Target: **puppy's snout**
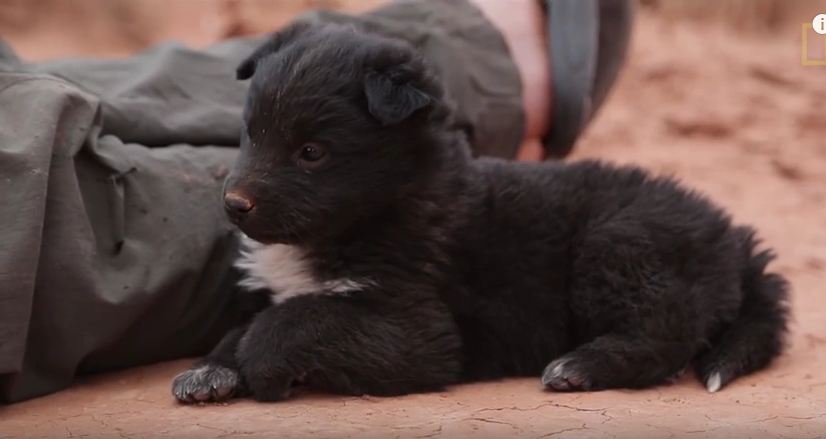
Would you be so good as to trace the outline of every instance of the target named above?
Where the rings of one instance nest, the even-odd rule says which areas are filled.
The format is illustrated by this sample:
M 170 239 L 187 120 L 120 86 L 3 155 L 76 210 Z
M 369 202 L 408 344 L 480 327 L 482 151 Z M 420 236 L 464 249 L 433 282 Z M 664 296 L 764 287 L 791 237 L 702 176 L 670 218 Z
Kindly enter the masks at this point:
M 237 192 L 230 191 L 224 195 L 225 208 L 231 215 L 236 216 L 242 215 L 252 210 L 255 204 L 252 199 L 247 196 Z

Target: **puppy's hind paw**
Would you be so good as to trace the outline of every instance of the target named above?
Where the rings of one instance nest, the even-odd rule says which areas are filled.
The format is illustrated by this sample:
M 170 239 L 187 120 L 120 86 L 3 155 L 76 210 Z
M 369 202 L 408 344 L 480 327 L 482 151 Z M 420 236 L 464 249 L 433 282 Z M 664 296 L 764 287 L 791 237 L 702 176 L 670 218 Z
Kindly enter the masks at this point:
M 553 361 L 545 368 L 541 379 L 544 386 L 557 391 L 564 391 L 591 390 L 593 383 L 591 379 L 583 368 L 579 366 L 575 358 L 563 357 Z
M 207 364 L 188 370 L 178 375 L 173 379 L 172 388 L 172 394 L 182 403 L 194 403 L 226 400 L 232 397 L 239 385 L 240 380 L 239 375 L 236 371 L 225 367 L 211 364 Z

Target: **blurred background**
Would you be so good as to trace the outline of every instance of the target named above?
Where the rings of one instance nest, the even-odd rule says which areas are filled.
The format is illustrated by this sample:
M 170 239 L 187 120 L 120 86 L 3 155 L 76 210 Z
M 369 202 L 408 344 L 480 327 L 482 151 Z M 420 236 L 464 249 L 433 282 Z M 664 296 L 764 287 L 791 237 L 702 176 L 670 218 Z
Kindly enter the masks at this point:
M 64 0 L 0 0 L 0 34 L 26 60 L 36 60 L 72 56 L 98 56 L 113 57 L 127 55 L 150 45 L 169 40 L 175 40 L 191 46 L 200 47 L 228 37 L 270 32 L 284 24 L 297 14 L 315 8 L 335 9 L 356 12 L 365 10 L 382 3 L 378 0 Z
M 297 14 L 312 8 L 326 8 L 357 12 L 365 10 L 385 2 L 381 0 L 70 0 L 0 0 L 0 35 L 26 59 L 35 60 L 72 56 L 123 56 L 153 44 L 168 40 L 176 40 L 188 45 L 203 46 L 228 37 L 269 32 L 285 23 Z M 826 9 L 825 0 L 641 0 L 642 8 L 674 21 L 720 21 L 739 31 L 764 34 L 782 32 L 788 25 L 799 31 L 800 19 Z

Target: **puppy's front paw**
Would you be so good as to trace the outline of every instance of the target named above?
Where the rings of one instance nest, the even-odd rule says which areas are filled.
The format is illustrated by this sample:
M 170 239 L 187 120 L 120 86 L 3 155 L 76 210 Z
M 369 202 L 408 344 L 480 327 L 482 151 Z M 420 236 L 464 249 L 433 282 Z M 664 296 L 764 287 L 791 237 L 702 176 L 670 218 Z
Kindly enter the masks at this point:
M 181 373 L 174 378 L 172 385 L 172 394 L 182 403 L 193 403 L 225 400 L 232 397 L 239 385 L 239 373 L 233 370 L 222 366 L 206 364 Z
M 545 387 L 560 391 L 592 390 L 594 384 L 592 378 L 582 362 L 574 355 L 567 355 L 551 362 L 545 369 L 542 375 L 542 382 Z

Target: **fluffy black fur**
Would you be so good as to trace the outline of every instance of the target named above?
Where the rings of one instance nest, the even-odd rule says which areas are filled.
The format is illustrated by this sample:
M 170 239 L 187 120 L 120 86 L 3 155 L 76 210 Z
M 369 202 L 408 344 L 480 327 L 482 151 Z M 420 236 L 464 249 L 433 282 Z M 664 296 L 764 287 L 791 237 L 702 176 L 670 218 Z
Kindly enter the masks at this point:
M 286 398 L 296 383 L 343 394 L 393 395 L 434 390 L 457 382 L 513 376 L 542 376 L 543 385 L 560 391 L 655 386 L 692 364 L 712 392 L 741 375 L 763 368 L 781 352 L 787 319 L 787 284 L 781 276 L 764 271 L 772 256 L 758 249 L 753 229 L 733 225 L 724 211 L 670 179 L 654 177 L 639 169 L 591 162 L 528 164 L 472 158 L 464 135 L 451 124 L 451 109 L 440 84 L 409 45 L 346 28 L 299 23 L 279 33 L 238 68 L 239 79 L 252 78 L 245 114 L 241 155 L 225 189 L 250 201 L 245 207 L 227 198 L 229 216 L 248 237 L 265 244 L 284 243 L 303 249 L 315 279 L 370 279 L 356 292 L 303 294 L 261 311 L 249 325 L 234 331 L 202 362 L 175 379 L 172 392 L 183 402 L 218 400 L 248 393 L 260 401 Z

